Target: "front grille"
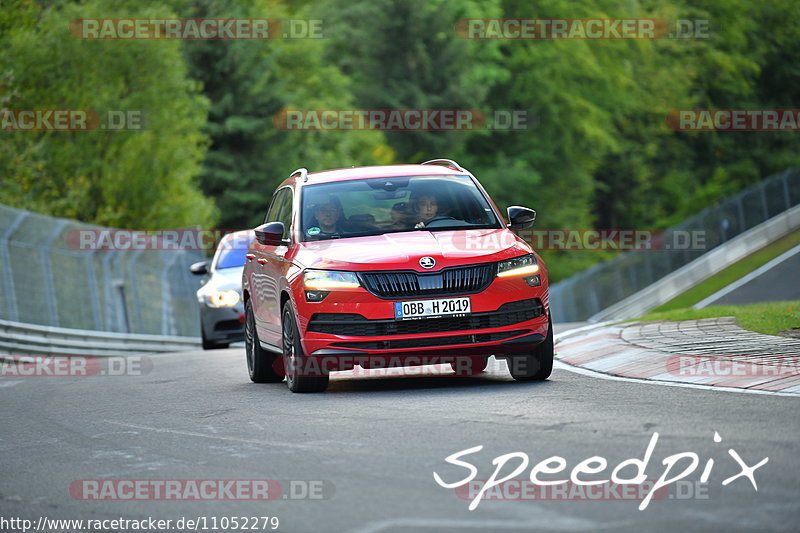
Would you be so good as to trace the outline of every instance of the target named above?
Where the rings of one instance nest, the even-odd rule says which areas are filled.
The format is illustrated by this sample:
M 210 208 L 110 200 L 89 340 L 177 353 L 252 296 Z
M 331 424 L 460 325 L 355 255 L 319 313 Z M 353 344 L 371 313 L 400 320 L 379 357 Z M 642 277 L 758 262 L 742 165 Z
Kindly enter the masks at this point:
M 392 340 L 371 341 L 361 342 L 344 342 L 332 344 L 331 347 L 360 349 L 369 350 L 383 349 L 387 350 L 442 346 L 449 345 L 482 343 L 487 342 L 493 342 L 502 340 L 526 333 L 526 330 L 503 332 L 469 335 L 463 335 L 432 338 L 419 338 Z
M 542 302 L 537 298 L 506 303 L 495 311 L 479 313 L 463 316 L 413 319 L 400 321 L 392 319 L 370 320 L 358 314 L 319 313 L 312 316 L 307 329 L 312 332 L 351 336 L 379 336 L 421 334 L 494 328 L 507 326 L 531 320 L 544 314 Z
M 491 282 L 495 274 L 495 264 L 484 264 L 461 267 L 449 267 L 438 272 L 424 273 L 419 273 L 412 271 L 366 272 L 359 274 L 362 284 L 370 292 L 381 299 L 399 299 L 446 296 L 475 293 L 485 289 Z

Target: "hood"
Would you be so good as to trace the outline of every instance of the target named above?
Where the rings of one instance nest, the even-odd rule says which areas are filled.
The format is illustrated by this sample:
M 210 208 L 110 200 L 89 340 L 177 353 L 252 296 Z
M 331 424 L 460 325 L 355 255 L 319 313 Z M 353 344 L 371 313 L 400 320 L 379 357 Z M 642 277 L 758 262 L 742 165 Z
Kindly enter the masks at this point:
M 206 285 L 206 287 L 212 287 L 215 289 L 235 289 L 241 291 L 243 267 L 233 267 L 231 268 L 219 269 L 214 271 L 212 277 Z
M 428 271 L 419 266 L 419 259 L 426 256 L 433 257 L 436 261 L 435 271 L 445 267 L 501 260 L 532 252 L 530 247 L 510 230 L 504 228 L 483 230 L 418 231 L 300 243 L 295 260 L 303 266 L 309 268 L 323 268 L 360 271 L 369 270 L 412 269 L 421 272 Z

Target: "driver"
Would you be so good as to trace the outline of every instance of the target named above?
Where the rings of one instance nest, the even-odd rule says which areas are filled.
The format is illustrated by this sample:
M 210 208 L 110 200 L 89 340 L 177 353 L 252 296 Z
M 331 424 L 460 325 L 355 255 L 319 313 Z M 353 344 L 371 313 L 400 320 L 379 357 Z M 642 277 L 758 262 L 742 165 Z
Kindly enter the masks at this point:
M 436 217 L 439 212 L 439 203 L 436 197 L 431 194 L 424 194 L 418 198 L 414 204 L 414 209 L 420 221 L 414 226 L 417 229 L 424 228 L 427 222 Z
M 318 224 L 318 230 L 315 234 L 329 235 L 342 233 L 343 229 L 341 223 L 342 213 L 341 206 L 332 198 L 326 202 L 313 205 L 312 210 L 315 219 Z

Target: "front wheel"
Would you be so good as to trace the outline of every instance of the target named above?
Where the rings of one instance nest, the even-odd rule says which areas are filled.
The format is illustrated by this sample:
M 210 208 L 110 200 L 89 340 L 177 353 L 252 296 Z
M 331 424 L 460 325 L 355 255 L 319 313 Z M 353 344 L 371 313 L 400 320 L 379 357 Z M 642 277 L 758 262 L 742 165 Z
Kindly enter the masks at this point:
M 522 355 L 508 357 L 508 364 L 510 373 L 513 378 L 518 381 L 540 381 L 545 380 L 551 375 L 553 366 L 554 354 L 554 345 L 552 321 L 548 315 L 548 331 L 545 340 L 533 349 L 531 353 Z
M 290 300 L 284 304 L 282 316 L 282 331 L 283 359 L 286 372 L 287 385 L 292 392 L 322 392 L 327 388 L 329 381 L 329 374 L 321 365 L 321 361 L 304 355 L 299 333 L 294 317 Z
M 283 379 L 282 370 L 279 366 L 281 361 L 278 355 L 263 349 L 260 344 L 255 326 L 254 316 L 251 301 L 248 300 L 245 307 L 245 319 L 244 332 L 247 364 L 249 376 L 252 381 L 256 383 L 270 383 L 281 382 Z

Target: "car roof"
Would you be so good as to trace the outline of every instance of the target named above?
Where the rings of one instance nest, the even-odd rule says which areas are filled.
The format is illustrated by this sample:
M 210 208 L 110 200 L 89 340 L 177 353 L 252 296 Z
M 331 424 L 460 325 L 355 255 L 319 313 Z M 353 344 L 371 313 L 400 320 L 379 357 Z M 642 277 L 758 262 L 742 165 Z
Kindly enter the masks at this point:
M 465 172 L 448 167 L 437 165 L 404 164 L 406 165 L 388 165 L 355 167 L 320 171 L 309 173 L 307 182 L 298 181 L 298 185 L 304 185 L 369 178 L 382 178 L 406 176 L 436 176 L 465 175 Z M 290 178 L 287 182 L 297 178 Z

